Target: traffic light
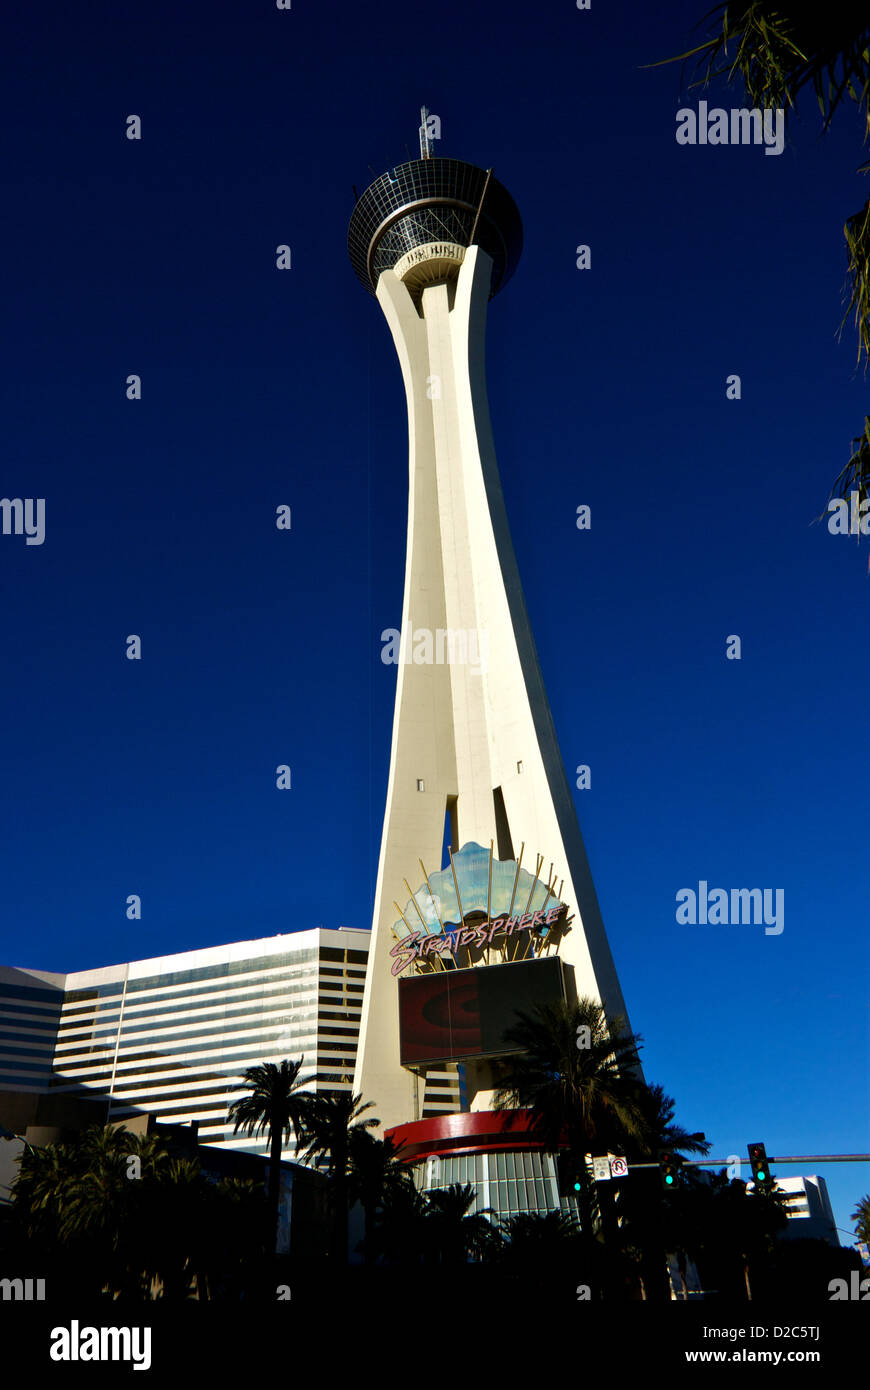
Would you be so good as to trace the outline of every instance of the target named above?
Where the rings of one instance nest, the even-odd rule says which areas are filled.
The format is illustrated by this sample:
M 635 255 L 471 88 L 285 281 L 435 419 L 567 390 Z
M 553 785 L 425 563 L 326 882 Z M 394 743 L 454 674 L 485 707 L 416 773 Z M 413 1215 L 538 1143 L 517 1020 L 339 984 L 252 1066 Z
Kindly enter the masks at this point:
M 677 1177 L 681 1161 L 679 1155 L 670 1150 L 659 1150 L 659 1167 L 663 1190 L 672 1191 L 677 1184 Z
M 569 1151 L 561 1151 L 557 1157 L 557 1168 L 558 1190 L 560 1197 L 569 1197 L 578 1195 L 582 1189 L 577 1164 Z
M 763 1191 L 769 1191 L 773 1186 L 773 1180 L 771 1176 L 769 1163 L 763 1143 L 748 1144 L 748 1150 L 753 1179 L 758 1190 Z

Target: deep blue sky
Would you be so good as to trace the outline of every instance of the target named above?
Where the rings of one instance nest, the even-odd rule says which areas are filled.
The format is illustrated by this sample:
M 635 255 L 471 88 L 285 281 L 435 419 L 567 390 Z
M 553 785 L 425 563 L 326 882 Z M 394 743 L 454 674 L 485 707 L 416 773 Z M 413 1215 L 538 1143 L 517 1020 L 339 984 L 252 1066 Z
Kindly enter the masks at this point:
M 4 344 L 0 496 L 46 497 L 45 545 L 0 535 L 1 961 L 65 971 L 320 925 L 369 926 L 389 757 L 395 670 L 380 663 L 380 630 L 400 622 L 407 497 L 407 432 L 400 374 L 385 322 L 350 270 L 345 241 L 354 185 L 415 154 L 420 104 L 442 118 L 441 152 L 494 168 L 521 208 L 526 246 L 515 278 L 489 310 L 488 378 L 494 433 L 520 569 L 565 763 L 591 765 L 592 790 L 574 793 L 606 924 L 648 1077 L 676 1096 L 679 1120 L 727 1155 L 763 1138 L 771 1154 L 867 1151 L 868 546 L 814 524 L 868 407 L 851 328 L 837 341 L 846 260 L 841 225 L 866 197 L 859 117 L 845 109 L 823 140 L 811 99 L 790 126 L 786 152 L 676 145 L 676 109 L 702 95 L 681 87 L 680 66 L 641 68 L 694 44 L 706 3 L 544 3 L 338 4 L 299 0 L 285 13 L 263 4 L 48 4 L 8 20 L 2 63 Z M 678 926 L 674 896 L 703 878 L 712 886 L 784 888 L 786 928 Z M 840 1227 L 870 1182 L 866 1167 L 825 1167 Z M 144 660 L 125 660 L 127 634 L 143 636 Z M 127 374 L 142 374 L 143 401 L 125 400 Z M 742 400 L 725 401 L 727 374 L 741 374 Z M 142 922 L 126 920 L 127 894 L 143 897 Z M 277 764 L 292 766 L 292 791 L 275 790 Z M 278 504 L 292 506 L 292 531 L 274 529 Z M 742 637 L 743 660 L 725 661 L 725 638 Z M 592 270 L 575 269 L 577 244 L 592 245 Z M 278 244 L 292 246 L 292 271 L 274 268 Z M 592 505 L 592 531 L 575 528 L 578 504 Z M 143 119 L 141 142 L 124 138 L 129 113 Z M 743 105 L 741 89 L 717 89 L 725 107 Z

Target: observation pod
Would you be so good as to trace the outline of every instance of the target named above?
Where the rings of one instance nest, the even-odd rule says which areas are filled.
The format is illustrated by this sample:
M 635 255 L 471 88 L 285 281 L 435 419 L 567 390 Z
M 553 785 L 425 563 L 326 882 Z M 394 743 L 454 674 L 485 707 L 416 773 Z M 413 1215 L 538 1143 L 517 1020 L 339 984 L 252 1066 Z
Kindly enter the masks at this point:
M 348 236 L 349 256 L 357 276 L 369 292 L 375 295 L 381 272 L 392 268 L 417 300 L 425 286 L 447 279 L 459 268 L 472 241 L 483 249 L 493 263 L 489 295 L 490 299 L 510 280 L 522 250 L 522 223 L 513 198 L 490 172 L 461 161 L 436 156 L 403 163 L 376 179 L 360 197 L 351 218 Z

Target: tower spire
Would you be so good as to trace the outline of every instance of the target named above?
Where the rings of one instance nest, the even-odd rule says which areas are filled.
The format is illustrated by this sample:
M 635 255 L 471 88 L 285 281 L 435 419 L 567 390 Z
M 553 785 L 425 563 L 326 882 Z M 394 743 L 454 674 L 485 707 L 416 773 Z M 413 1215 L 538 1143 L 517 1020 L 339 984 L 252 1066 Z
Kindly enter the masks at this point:
M 431 143 L 427 128 L 428 126 L 429 112 L 427 107 L 423 106 L 421 109 L 421 123 L 419 131 L 420 159 L 427 159 L 431 158 Z

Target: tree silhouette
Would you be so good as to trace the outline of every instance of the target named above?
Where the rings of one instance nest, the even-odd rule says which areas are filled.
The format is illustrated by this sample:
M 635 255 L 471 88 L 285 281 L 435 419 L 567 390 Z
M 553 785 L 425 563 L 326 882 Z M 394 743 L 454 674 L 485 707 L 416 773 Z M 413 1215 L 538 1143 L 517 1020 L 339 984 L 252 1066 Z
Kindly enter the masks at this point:
M 554 1154 L 567 1145 L 572 1155 L 581 1189 L 577 1197 L 584 1234 L 593 1234 L 594 1188 L 585 1163 L 588 1154 L 606 1154 L 611 1147 L 620 1152 L 628 1138 L 644 1139 L 648 1126 L 638 1097 L 642 1083 L 638 1074 L 638 1035 L 624 1033 L 624 1020 L 608 1017 L 602 1003 L 584 997 L 574 1004 L 543 1005 L 531 1013 L 518 1012 L 516 1025 L 505 1032 L 506 1041 L 518 1049 L 508 1060 L 494 1102 L 496 1108 L 529 1108 L 531 1128 L 540 1137 L 546 1150 Z
M 270 1145 L 268 1200 L 270 1215 L 270 1251 L 275 1253 L 279 1219 L 281 1152 L 285 1141 L 295 1137 L 298 1145 L 305 1126 L 312 1112 L 314 1098 L 311 1092 L 303 1092 L 302 1086 L 310 1083 L 299 1080 L 304 1061 L 304 1056 L 295 1062 L 284 1058 L 278 1066 L 270 1062 L 247 1069 L 244 1074 L 244 1084 L 250 1088 L 251 1093 L 238 1099 L 229 1106 L 229 1119 L 234 1122 L 234 1134 L 241 1128 L 249 1137 L 268 1132 Z
M 365 1262 L 370 1264 L 375 1261 L 377 1245 L 376 1229 L 385 1204 L 398 1192 L 413 1190 L 413 1181 L 409 1170 L 400 1157 L 401 1145 L 397 1146 L 389 1136 L 382 1140 L 378 1139 L 365 1128 L 355 1126 L 350 1129 L 348 1137 L 348 1196 L 350 1203 L 360 1201 L 365 1215 L 365 1235 L 363 1246 Z
M 481 1256 L 490 1250 L 498 1238 L 486 1215 L 491 1209 L 471 1214 L 470 1209 L 476 1201 L 476 1191 L 473 1185 L 453 1183 L 446 1188 L 429 1191 L 426 1196 L 427 1245 L 435 1262 L 454 1269 L 465 1263 L 471 1255 Z
M 851 1216 L 858 1240 L 865 1244 L 870 1244 L 870 1195 L 861 1198 Z
M 338 1096 L 317 1095 L 306 1114 L 302 1154 L 307 1159 L 315 1159 L 320 1156 L 327 1156 L 332 1199 L 333 1221 L 333 1236 L 330 1254 L 335 1263 L 343 1264 L 347 1261 L 349 1174 L 351 1136 L 356 1131 L 376 1127 L 380 1122 L 375 1118 L 360 1119 L 364 1111 L 372 1108 L 372 1102 L 363 1102 L 360 1095 L 352 1096 L 343 1094 Z

